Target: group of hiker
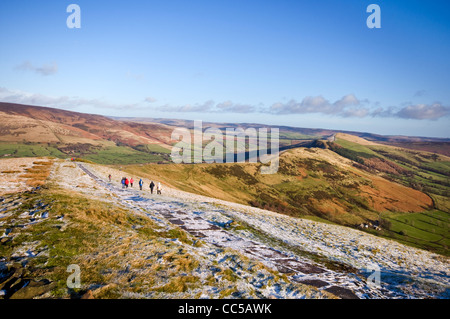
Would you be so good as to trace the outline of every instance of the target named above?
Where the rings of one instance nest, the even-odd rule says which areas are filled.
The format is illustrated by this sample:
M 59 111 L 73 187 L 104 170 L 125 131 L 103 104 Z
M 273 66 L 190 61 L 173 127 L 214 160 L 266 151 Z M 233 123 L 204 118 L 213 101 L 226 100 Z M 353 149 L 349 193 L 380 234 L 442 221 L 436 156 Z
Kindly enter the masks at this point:
M 152 180 L 149 184 L 149 187 L 152 195 L 155 187 L 156 186 L 157 195 L 158 194 L 162 194 L 162 186 L 160 182 L 159 181 L 156 185 Z M 123 188 L 133 187 L 134 180 L 133 179 L 133 178 L 128 179 L 127 177 L 123 177 L 121 181 L 122 187 Z M 141 191 L 143 189 L 144 181 L 141 179 L 140 179 L 138 184 Z M 111 182 L 111 175 L 110 173 L 108 177 L 110 182 Z

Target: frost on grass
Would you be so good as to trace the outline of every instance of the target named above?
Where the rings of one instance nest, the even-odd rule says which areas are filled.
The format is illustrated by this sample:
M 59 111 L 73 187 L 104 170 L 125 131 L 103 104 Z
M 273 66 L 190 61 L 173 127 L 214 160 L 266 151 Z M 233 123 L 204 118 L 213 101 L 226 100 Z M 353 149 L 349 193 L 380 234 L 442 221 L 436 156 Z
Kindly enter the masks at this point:
M 0 226 L 0 231 L 7 239 L 8 245 L 3 245 L 0 251 L 2 268 L 21 266 L 28 277 L 48 280 L 55 284 L 52 290 L 36 297 L 43 298 L 71 298 L 90 290 L 95 298 L 333 298 L 332 295 L 302 284 L 291 282 L 287 277 L 275 272 L 258 261 L 251 260 L 232 249 L 220 248 L 198 239 L 162 218 L 150 218 L 152 213 L 127 203 L 120 194 L 101 187 L 75 166 L 61 161 L 57 163 L 46 188 L 29 196 L 24 204 L 12 211 Z M 67 265 L 77 264 L 81 270 L 81 288 L 69 289 L 67 285 Z M 12 195 L 8 203 L 22 201 L 21 194 Z M 19 223 L 22 227 L 14 227 Z
M 20 260 L 27 273 L 39 279 L 49 279 L 57 285 L 43 297 L 67 298 L 90 290 L 95 298 L 335 298 L 327 290 L 336 291 L 336 287 L 357 291 L 359 297 L 439 297 L 449 286 L 448 260 L 443 257 L 344 227 L 284 216 L 271 212 L 179 191 L 165 186 L 162 195 L 151 195 L 148 190 L 139 191 L 138 187 L 122 189 L 118 181 L 109 182 L 107 176 L 111 173 L 116 179 L 124 173 L 99 165 L 74 163 L 56 160 L 45 188 L 25 199 L 17 194 L 3 202 L 7 209 L 0 213 L 0 232 L 4 243 L 0 249 L 1 263 L 5 267 Z M 358 272 L 375 265 L 381 269 L 382 289 L 367 288 L 364 275 Z M 67 266 L 71 264 L 78 264 L 81 270 L 81 289 L 67 289 Z
M 256 240 L 275 248 L 298 257 L 305 256 L 325 265 L 336 266 L 358 274 L 363 281 L 368 277 L 370 269 L 380 269 L 382 285 L 382 289 L 393 291 L 397 297 L 403 298 L 418 297 L 430 297 L 447 298 L 450 285 L 450 275 L 448 258 L 444 256 L 401 244 L 392 240 L 385 239 L 357 230 L 346 227 L 283 215 L 265 210 L 189 193 L 166 187 L 164 192 L 170 200 L 166 201 L 165 206 L 160 199 L 158 208 L 171 207 L 170 201 L 182 203 L 185 210 L 190 210 L 193 214 L 221 227 L 226 226 L 227 231 L 247 241 Z M 111 169 L 96 165 L 88 165 L 99 176 L 107 176 Z M 382 293 L 380 297 L 388 297 L 391 295 Z M 112 173 L 120 175 L 120 171 Z M 237 250 L 241 248 L 236 245 Z

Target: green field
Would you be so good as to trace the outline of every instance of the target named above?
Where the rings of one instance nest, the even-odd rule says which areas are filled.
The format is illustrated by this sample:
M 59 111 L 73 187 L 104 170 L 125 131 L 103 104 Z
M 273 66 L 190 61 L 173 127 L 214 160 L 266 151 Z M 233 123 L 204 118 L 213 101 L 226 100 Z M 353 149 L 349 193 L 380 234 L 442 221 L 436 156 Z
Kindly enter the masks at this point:
M 9 157 L 17 158 L 22 157 L 41 157 L 48 156 L 52 157 L 63 158 L 67 157 L 67 155 L 63 153 L 55 147 L 47 144 L 31 144 L 19 143 L 15 144 L 11 143 L 0 143 L 0 157 L 6 158 Z
M 98 151 L 97 153 L 84 156 L 82 158 L 101 164 L 125 164 L 123 165 L 132 164 L 151 163 L 155 163 L 161 161 L 167 160 L 167 156 L 160 155 L 143 152 L 128 147 L 120 146 L 114 146 Z
M 449 256 L 450 254 L 448 249 L 450 245 L 450 213 L 435 210 L 419 213 L 401 213 L 397 214 L 387 213 L 382 214 L 382 218 L 385 223 L 385 227 L 383 231 L 383 235 L 393 238 L 401 242 L 417 247 L 433 251 Z
M 149 144 L 145 145 L 139 145 L 133 149 L 143 152 L 151 153 L 170 154 L 171 152 L 172 151 L 168 149 L 156 144 Z
M 365 154 L 368 156 L 375 156 L 379 155 L 367 146 L 356 143 L 342 139 L 336 139 L 336 144 L 337 144 L 348 150 L 358 153 Z
M 32 157 L 51 157 L 62 158 L 75 157 L 88 160 L 100 164 L 140 164 L 145 163 L 168 162 L 169 158 L 170 150 L 157 145 L 140 145 L 135 148 L 124 146 L 94 147 L 81 150 L 74 149 L 74 151 L 66 153 L 56 147 L 60 147 L 63 151 L 65 146 L 59 145 L 20 143 L 0 143 L 0 158 L 7 158 Z
M 400 183 L 406 186 L 425 192 L 431 196 L 436 195 L 440 198 L 447 198 L 447 202 L 450 195 L 450 162 L 447 157 L 422 151 L 416 151 L 377 145 L 363 145 L 342 139 L 337 139 L 335 143 L 330 145 L 331 149 L 340 155 L 355 161 L 364 166 L 372 173 L 378 171 L 383 177 Z M 370 166 L 367 161 L 375 159 L 378 160 L 378 165 L 383 164 L 385 168 L 388 166 L 394 167 L 397 172 L 389 171 L 384 170 L 382 166 L 377 166 L 377 164 Z M 448 206 L 440 200 L 436 201 L 437 208 L 449 212 Z

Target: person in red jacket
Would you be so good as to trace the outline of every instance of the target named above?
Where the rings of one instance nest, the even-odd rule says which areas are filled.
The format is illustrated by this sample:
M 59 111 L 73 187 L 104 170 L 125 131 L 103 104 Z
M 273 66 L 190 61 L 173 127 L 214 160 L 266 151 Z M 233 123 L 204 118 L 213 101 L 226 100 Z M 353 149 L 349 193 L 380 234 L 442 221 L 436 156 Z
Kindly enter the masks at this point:
M 132 188 L 133 187 L 133 183 L 134 181 L 132 177 L 130 180 L 130 184 Z
M 129 182 L 128 178 L 125 178 L 125 184 L 126 188 L 128 188 Z

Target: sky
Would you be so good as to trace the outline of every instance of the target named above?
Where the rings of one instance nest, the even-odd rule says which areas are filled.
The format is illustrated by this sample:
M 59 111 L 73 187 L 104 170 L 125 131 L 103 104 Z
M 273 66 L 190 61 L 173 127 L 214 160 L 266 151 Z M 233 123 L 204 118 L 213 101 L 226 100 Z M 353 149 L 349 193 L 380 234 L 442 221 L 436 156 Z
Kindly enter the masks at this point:
M 86 0 L 30 1 L 0 1 L 0 101 L 52 107 L 81 112 L 124 117 L 173 118 L 234 123 L 258 123 L 275 125 L 346 130 L 381 134 L 438 137 L 450 138 L 450 0 L 415 1 L 385 0 L 235 1 L 208 0 L 120 1 Z M 366 21 L 373 12 L 366 12 L 371 3 L 380 7 L 380 28 L 369 28 Z M 66 12 L 71 3 L 80 7 L 80 28 L 69 28 L 67 22 L 73 11 Z

